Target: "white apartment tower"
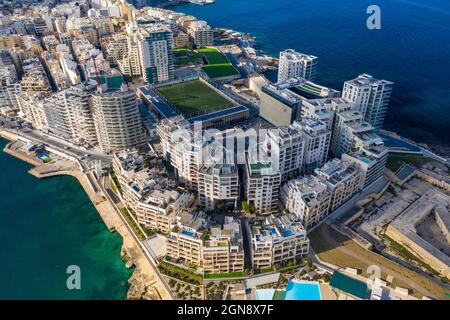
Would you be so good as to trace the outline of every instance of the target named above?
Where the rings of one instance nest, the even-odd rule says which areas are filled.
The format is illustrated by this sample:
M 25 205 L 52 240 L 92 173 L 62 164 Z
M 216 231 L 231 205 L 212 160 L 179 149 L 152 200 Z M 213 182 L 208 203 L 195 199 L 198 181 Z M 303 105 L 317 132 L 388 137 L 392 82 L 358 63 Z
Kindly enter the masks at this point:
M 187 28 L 187 32 L 196 47 L 199 48 L 211 46 L 213 45 L 213 31 L 206 21 L 192 21 Z
M 344 84 L 342 95 L 343 98 L 354 103 L 361 113 L 363 114 L 365 121 L 369 122 L 376 130 L 382 128 L 391 96 L 393 86 L 393 82 L 373 78 L 373 76 L 366 74 L 362 74 L 355 79 L 347 81 Z
M 276 212 L 278 207 L 278 197 L 281 180 L 281 175 L 279 170 L 275 167 L 270 158 L 263 154 L 258 156 L 258 151 L 254 148 L 250 148 L 247 155 L 246 173 L 245 175 L 246 195 L 247 201 L 250 205 L 254 206 L 256 214 L 265 215 Z
M 322 221 L 330 212 L 331 194 L 325 183 L 315 176 L 305 176 L 300 179 L 294 179 L 289 181 L 282 186 L 280 196 L 282 202 L 286 209 L 297 216 L 305 228 L 308 229 Z
M 92 110 L 89 102 L 91 95 L 96 91 L 96 85 L 95 81 L 90 80 L 71 87 L 62 93 L 66 110 L 67 110 L 70 126 L 70 130 L 71 138 L 74 143 L 81 144 L 95 145 L 98 143 L 96 135 Z
M 326 123 L 319 120 L 316 120 L 305 118 L 300 121 L 294 121 L 293 126 L 297 128 L 302 132 L 304 141 L 304 152 L 301 173 L 312 173 L 314 169 L 323 165 L 327 160 L 331 138 L 331 130 L 328 129 Z
M 120 90 L 108 92 L 96 92 L 91 99 L 91 103 L 97 139 L 100 147 L 103 151 L 118 151 L 140 146 L 145 143 L 145 135 L 140 118 L 135 91 L 124 85 Z
M 280 127 L 273 129 L 269 129 L 266 136 L 265 147 L 267 154 L 272 160 L 272 166 L 280 172 L 282 181 L 285 181 L 291 177 L 296 176 L 299 172 L 303 162 L 304 144 L 304 140 L 300 130 L 291 125 L 289 126 Z
M 315 74 L 316 74 L 317 58 L 316 56 L 308 55 L 301 53 L 295 51 L 290 49 L 280 52 L 279 60 L 278 81 L 280 83 L 296 77 L 301 77 L 307 80 L 314 80 Z
M 174 76 L 173 47 L 173 33 L 167 26 L 160 24 L 150 25 L 140 26 L 138 35 L 140 63 L 142 76 L 148 83 L 159 83 L 173 80 Z
M 227 208 L 232 209 L 236 208 L 239 197 L 239 180 L 237 168 L 235 164 L 220 164 L 206 165 L 202 166 L 198 173 L 198 190 L 200 206 L 207 211 L 211 211 L 215 209 Z

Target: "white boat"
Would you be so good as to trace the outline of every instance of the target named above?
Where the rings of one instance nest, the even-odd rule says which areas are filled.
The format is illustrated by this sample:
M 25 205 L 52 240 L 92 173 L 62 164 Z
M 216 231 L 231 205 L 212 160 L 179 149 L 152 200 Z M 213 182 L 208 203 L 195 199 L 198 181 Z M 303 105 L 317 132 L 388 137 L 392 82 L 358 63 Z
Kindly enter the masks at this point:
M 214 0 L 189 0 L 190 3 L 201 5 L 213 4 L 216 1 Z

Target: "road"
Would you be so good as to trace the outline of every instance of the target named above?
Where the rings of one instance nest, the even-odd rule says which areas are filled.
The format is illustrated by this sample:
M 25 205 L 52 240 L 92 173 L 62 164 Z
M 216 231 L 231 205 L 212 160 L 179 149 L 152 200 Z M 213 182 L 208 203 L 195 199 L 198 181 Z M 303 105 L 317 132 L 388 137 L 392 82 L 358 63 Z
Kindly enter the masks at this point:
M 110 164 L 112 157 L 98 150 L 88 150 L 84 148 L 63 140 L 57 137 L 46 134 L 38 130 L 19 126 L 16 122 L 2 116 L 0 116 L 0 122 L 6 123 L 5 128 L 12 133 L 17 134 L 27 139 L 46 144 L 62 152 L 75 157 L 80 160 L 85 158 L 89 160 L 100 160 L 104 164 Z

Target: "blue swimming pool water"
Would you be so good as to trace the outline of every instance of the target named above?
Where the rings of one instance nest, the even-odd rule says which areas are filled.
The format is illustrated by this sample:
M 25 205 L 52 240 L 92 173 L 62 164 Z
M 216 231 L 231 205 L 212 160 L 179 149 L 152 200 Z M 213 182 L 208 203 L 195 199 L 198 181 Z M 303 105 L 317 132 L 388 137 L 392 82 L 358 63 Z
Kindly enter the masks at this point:
M 289 281 L 286 290 L 285 296 L 285 300 L 321 300 L 320 288 L 318 283 L 308 282 Z
M 272 300 L 273 298 L 274 292 L 275 294 L 275 289 L 259 289 L 257 290 L 256 291 L 256 299 L 259 300 Z
M 189 231 L 184 230 L 183 229 L 182 234 L 189 236 L 193 237 L 192 236 L 195 234 L 193 232 L 189 232 Z

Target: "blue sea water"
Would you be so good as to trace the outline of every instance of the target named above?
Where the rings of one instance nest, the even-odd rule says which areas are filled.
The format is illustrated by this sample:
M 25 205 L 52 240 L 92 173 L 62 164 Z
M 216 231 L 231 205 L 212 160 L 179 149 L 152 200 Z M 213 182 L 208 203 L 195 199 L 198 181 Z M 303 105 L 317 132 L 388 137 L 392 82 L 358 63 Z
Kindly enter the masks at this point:
M 122 239 L 118 234 L 109 232 L 99 215 L 76 179 L 66 176 L 40 180 L 27 173 L 31 166 L 1 151 L 0 152 L 0 241 L 2 247 L 0 257 L 0 299 L 124 299 L 128 288 L 127 281 L 133 270 L 126 269 L 124 263 L 120 258 Z M 68 276 L 67 267 L 71 265 L 78 265 L 81 270 L 81 290 L 68 290 L 66 283 Z M 8 143 L 0 138 L 0 150 Z
M 444 0 L 271 0 L 216 0 L 215 4 L 203 6 L 192 4 L 184 4 L 173 7 L 175 11 L 191 14 L 207 21 L 214 27 L 222 27 L 249 33 L 256 37 L 262 49 L 273 56 L 277 56 L 279 51 L 290 48 L 319 57 L 318 73 L 318 82 L 342 90 L 343 82 L 364 73 L 395 82 L 393 96 L 385 125 L 386 129 L 392 130 L 420 142 L 450 146 L 450 1 Z M 381 8 L 381 30 L 367 30 L 366 25 L 367 16 L 366 8 L 375 3 Z

